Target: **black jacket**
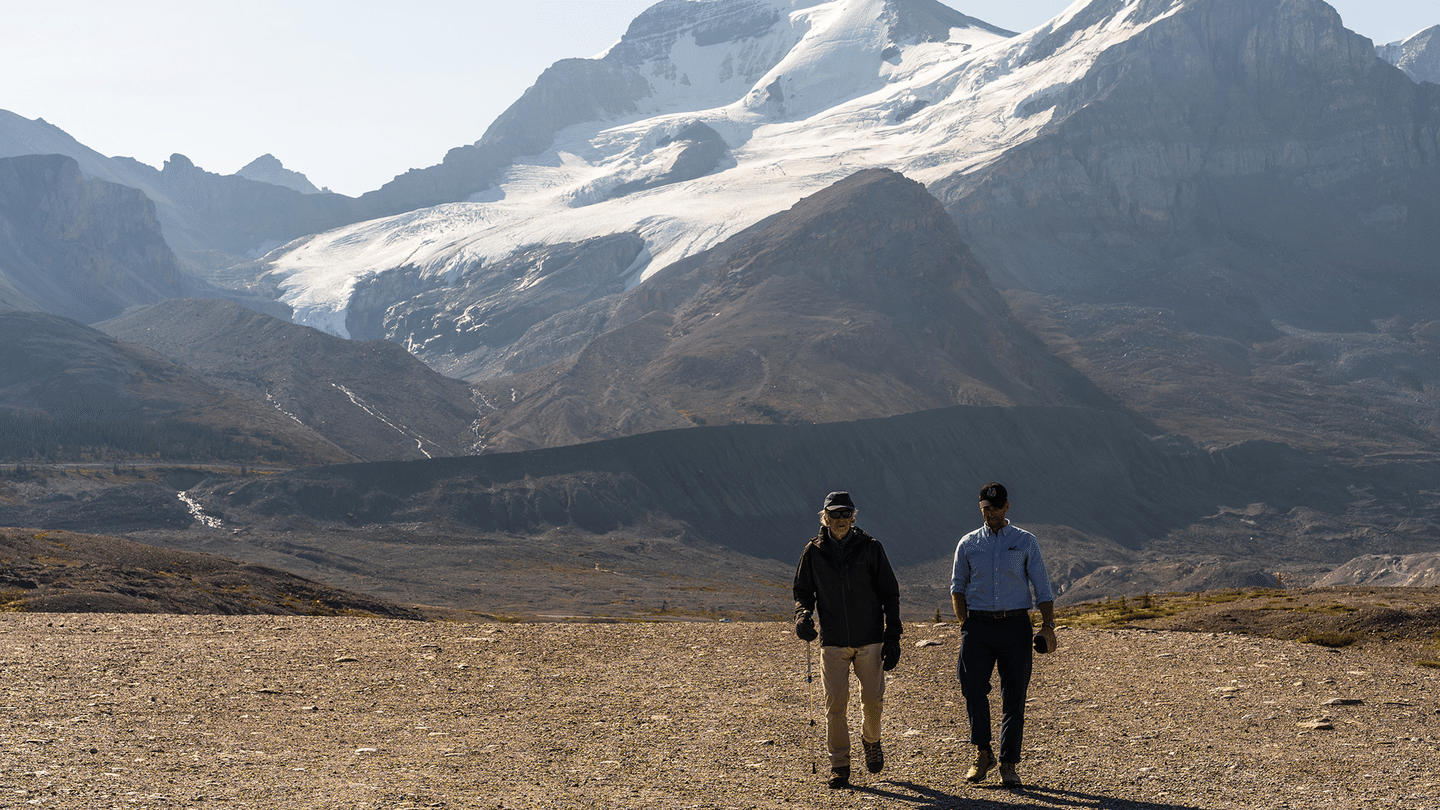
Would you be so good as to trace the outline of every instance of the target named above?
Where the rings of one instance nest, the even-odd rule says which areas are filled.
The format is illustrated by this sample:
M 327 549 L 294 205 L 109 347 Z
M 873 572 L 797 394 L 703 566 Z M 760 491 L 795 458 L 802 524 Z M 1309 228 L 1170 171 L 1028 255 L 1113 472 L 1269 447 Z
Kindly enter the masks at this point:
M 880 542 L 857 527 L 842 547 L 824 530 L 807 544 L 798 563 L 793 588 L 797 622 L 806 614 L 815 613 L 819 619 L 820 642 L 822 646 L 858 647 L 898 638 L 902 631 L 899 615 L 899 590 L 896 578 Z

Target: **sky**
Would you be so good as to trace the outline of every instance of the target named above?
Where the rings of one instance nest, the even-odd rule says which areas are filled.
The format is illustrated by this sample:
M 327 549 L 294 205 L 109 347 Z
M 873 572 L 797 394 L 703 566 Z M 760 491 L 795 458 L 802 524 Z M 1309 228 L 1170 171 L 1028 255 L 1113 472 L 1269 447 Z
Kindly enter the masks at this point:
M 652 0 L 154 0 L 47 0 L 8 6 L 0 35 L 0 108 L 28 118 L 42 118 L 104 155 L 133 157 L 156 168 L 176 152 L 209 171 L 228 175 L 267 152 L 320 186 L 353 196 L 375 189 L 407 170 L 438 164 L 450 148 L 471 143 L 551 64 L 562 58 L 596 56 L 608 49 Z M 1330 0 L 1348 27 L 1383 45 L 1440 23 L 1440 0 Z M 1003 28 L 1022 31 L 1039 26 L 1069 6 L 1071 0 L 941 0 L 964 13 Z

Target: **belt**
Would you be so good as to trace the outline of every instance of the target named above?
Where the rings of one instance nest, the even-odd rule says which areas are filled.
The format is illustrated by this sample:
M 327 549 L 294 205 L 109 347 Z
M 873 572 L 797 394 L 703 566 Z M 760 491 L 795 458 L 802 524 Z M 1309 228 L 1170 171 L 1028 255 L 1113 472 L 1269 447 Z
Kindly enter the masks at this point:
M 967 610 L 967 616 L 974 616 L 982 618 L 997 619 L 1006 618 L 1015 616 L 1028 615 L 1028 609 L 1015 609 L 1013 610 L 993 611 Z

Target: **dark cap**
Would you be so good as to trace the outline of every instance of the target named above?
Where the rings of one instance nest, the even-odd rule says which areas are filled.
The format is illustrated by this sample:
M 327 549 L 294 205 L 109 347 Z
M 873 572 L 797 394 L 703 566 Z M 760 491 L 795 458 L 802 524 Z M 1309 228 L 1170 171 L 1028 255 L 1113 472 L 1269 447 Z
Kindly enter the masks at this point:
M 848 492 L 846 491 L 837 491 L 827 494 L 823 508 L 827 511 L 838 509 L 846 509 L 853 510 L 856 508 Z
M 981 489 L 979 497 L 980 505 L 995 508 L 1003 507 L 1008 501 L 1008 494 L 1006 488 L 1002 485 L 996 482 L 990 482 Z

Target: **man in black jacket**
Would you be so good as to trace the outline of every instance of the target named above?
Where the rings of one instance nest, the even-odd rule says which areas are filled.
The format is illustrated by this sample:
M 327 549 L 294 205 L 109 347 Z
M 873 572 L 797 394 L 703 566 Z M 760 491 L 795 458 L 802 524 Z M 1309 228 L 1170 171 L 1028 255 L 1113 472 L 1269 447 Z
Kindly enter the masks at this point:
M 857 511 L 848 492 L 838 491 L 827 495 L 821 514 L 822 530 L 804 548 L 794 579 L 795 625 L 796 635 L 807 642 L 820 638 L 827 725 L 826 743 L 831 767 L 830 788 L 849 786 L 851 748 L 846 714 L 849 691 L 849 671 L 852 666 L 860 685 L 863 716 L 862 738 L 867 770 L 879 774 L 884 765 L 880 728 L 885 680 L 884 672 L 893 669 L 900 656 L 899 586 L 881 543 L 854 525 Z M 818 611 L 820 629 L 817 635 L 814 619 Z

